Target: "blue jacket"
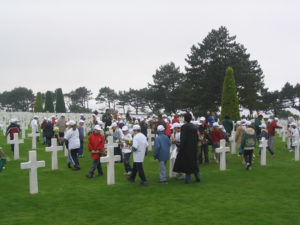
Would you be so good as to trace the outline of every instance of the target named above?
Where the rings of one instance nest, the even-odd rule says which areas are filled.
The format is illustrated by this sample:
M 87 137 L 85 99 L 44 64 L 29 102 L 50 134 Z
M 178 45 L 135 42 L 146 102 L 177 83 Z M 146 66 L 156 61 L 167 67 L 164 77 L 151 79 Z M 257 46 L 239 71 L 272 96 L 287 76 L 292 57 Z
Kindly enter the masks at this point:
M 156 138 L 155 140 L 154 147 L 154 159 L 158 159 L 160 161 L 165 161 L 169 160 L 170 156 L 170 150 L 171 142 L 170 140 L 164 133 L 160 132 Z

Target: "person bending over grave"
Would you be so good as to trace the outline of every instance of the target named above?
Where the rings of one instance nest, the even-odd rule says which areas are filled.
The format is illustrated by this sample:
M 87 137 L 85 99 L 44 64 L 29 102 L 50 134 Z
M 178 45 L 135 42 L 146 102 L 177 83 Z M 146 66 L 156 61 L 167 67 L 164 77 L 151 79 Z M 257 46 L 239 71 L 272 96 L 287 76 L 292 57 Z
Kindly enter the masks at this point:
M 94 173 L 97 167 L 98 172 L 98 176 L 103 176 L 103 173 L 101 165 L 100 158 L 101 157 L 106 155 L 106 152 L 104 148 L 105 143 L 105 139 L 103 135 L 101 133 L 102 128 L 98 125 L 97 124 L 94 128 L 94 129 L 93 133 L 90 134 L 88 142 L 88 149 L 91 153 L 91 157 L 93 160 L 92 166 L 89 172 L 86 176 L 86 177 L 91 178 L 94 176 Z
M 269 137 L 266 124 L 264 123 L 263 123 L 260 125 L 259 126 L 261 130 L 260 131 L 260 141 L 263 138 L 265 138 L 268 142 L 269 138 Z M 270 153 L 271 153 L 272 157 L 275 157 L 275 153 L 274 152 L 269 146 L 268 144 L 267 148 Z M 261 155 L 261 150 L 260 148 L 259 155 Z M 257 132 L 256 133 L 257 135 Z
M 37 133 L 39 133 L 38 122 L 39 117 L 36 115 L 35 115 L 33 119 L 34 120 L 32 120 L 30 125 L 31 125 L 32 132 Z M 39 142 L 39 136 L 37 136 L 36 139 L 37 142 Z
M 158 135 L 155 140 L 154 145 L 154 152 L 153 152 L 155 161 L 156 160 L 158 160 L 160 173 L 160 183 L 165 184 L 169 183 L 168 182 L 168 178 L 167 175 L 166 166 L 167 162 L 170 158 L 170 150 L 171 142 L 169 138 L 165 134 L 165 128 L 161 125 L 160 125 L 157 127 Z
M 243 135 L 241 143 L 241 147 L 243 151 L 244 155 L 244 159 L 246 163 L 246 170 L 251 170 L 252 162 L 253 151 L 254 151 L 256 144 L 256 137 L 255 130 L 251 127 L 251 123 L 252 122 L 248 121 L 246 123 L 246 129 Z
M 139 125 L 134 125 L 133 127 L 134 135 L 132 148 L 133 154 L 133 159 L 134 163 L 133 164 L 133 168 L 131 176 L 127 179 L 130 181 L 134 183 L 137 172 L 138 172 L 141 180 L 140 186 L 147 186 L 147 183 L 142 164 L 144 160 L 146 150 L 148 146 L 147 138 L 141 133 L 141 129 Z
M 190 121 L 192 120 L 192 116 L 189 112 L 184 115 L 184 119 L 185 123 L 181 128 L 180 145 L 177 157 L 175 163 L 173 171 L 179 173 L 186 173 L 185 183 L 190 185 L 191 181 L 191 173 L 195 174 L 196 181 L 200 183 L 200 175 L 198 165 L 196 159 L 198 139 L 197 129 L 196 128 Z
M 71 128 L 67 131 L 64 137 L 64 139 L 68 140 L 68 148 L 71 153 L 71 160 L 73 161 L 74 165 L 73 171 L 74 170 L 80 170 L 80 168 L 78 158 L 78 154 L 80 149 L 80 145 L 79 132 L 76 125 L 75 121 L 72 120 L 68 122 Z
M 0 149 L 0 173 L 4 168 L 5 163 L 6 165 L 6 156 L 2 149 Z
M 54 134 L 54 130 L 53 125 L 51 121 L 51 118 L 49 118 L 47 124 L 46 123 L 43 129 L 43 135 L 45 136 L 46 140 L 46 145 L 51 146 L 51 138 L 53 138 Z
M 5 136 L 11 135 L 10 136 L 10 140 L 13 140 L 14 138 L 14 134 L 16 133 L 20 133 L 21 130 L 20 127 L 17 123 L 18 120 L 16 119 L 12 119 L 10 120 L 10 124 L 7 128 Z M 14 144 L 11 144 L 11 150 L 13 154 L 14 152 Z
M 124 175 L 131 175 L 132 173 L 132 169 L 130 165 L 131 148 L 132 144 L 132 136 L 129 132 L 128 126 L 123 126 L 122 129 L 123 135 L 121 143 L 123 157 L 125 158 L 123 159 L 124 163 L 125 171 Z

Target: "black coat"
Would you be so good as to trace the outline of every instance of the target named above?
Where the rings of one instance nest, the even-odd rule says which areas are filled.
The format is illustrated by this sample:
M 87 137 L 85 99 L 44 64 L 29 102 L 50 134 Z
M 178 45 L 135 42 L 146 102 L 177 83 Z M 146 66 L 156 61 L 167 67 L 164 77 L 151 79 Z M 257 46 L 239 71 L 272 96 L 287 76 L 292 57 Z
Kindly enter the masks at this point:
M 173 171 L 175 172 L 184 173 L 189 173 L 187 174 L 195 173 L 199 172 L 199 170 L 196 159 L 197 153 L 197 147 L 198 141 L 197 128 L 191 123 L 187 123 L 181 127 L 180 146 L 178 154 L 175 162 Z
M 49 122 L 44 126 L 43 131 L 43 136 L 44 136 L 49 139 L 53 137 L 54 135 L 53 126 L 51 122 Z

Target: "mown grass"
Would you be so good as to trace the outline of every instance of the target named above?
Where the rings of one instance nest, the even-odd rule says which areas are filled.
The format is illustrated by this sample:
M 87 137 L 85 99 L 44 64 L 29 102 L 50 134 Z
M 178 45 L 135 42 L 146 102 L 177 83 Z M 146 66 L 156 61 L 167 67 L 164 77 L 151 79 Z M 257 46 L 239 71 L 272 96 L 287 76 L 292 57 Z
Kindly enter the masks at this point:
M 59 170 L 51 171 L 50 153 L 45 152 L 45 146 L 38 144 L 37 154 L 38 160 L 46 160 L 46 168 L 38 168 L 39 193 L 35 195 L 29 195 L 28 178 L 28 170 L 20 170 L 20 163 L 28 160 L 28 150 L 31 150 L 31 139 L 26 139 L 24 144 L 20 145 L 21 152 L 19 161 L 14 161 L 5 137 L 0 136 L 0 144 L 10 159 L 5 168 L 0 174 L 0 225 L 21 224 L 40 225 L 57 225 L 64 224 L 68 225 L 97 224 L 233 224 L 281 224 L 300 224 L 300 162 L 293 161 L 294 154 L 289 153 L 279 138 L 276 139 L 276 158 L 271 158 L 268 152 L 267 166 L 261 167 L 257 156 L 252 171 L 247 171 L 241 163 L 241 159 L 235 155 L 228 154 L 227 165 L 227 171 L 219 172 L 219 166 L 212 162 L 208 165 L 200 166 L 201 176 L 201 182 L 186 185 L 182 182 L 171 178 L 166 186 L 158 183 L 159 178 L 158 163 L 154 161 L 151 152 L 147 156 L 144 163 L 144 168 L 149 186 L 140 188 L 138 176 L 135 184 L 128 182 L 123 174 L 124 170 L 123 164 L 116 164 L 116 185 L 106 186 L 106 176 L 88 179 L 84 176 L 90 169 L 91 161 L 85 144 L 85 157 L 80 159 L 81 171 L 73 171 L 67 168 L 66 161 L 63 152 L 59 152 Z M 105 173 L 107 165 L 102 165 Z

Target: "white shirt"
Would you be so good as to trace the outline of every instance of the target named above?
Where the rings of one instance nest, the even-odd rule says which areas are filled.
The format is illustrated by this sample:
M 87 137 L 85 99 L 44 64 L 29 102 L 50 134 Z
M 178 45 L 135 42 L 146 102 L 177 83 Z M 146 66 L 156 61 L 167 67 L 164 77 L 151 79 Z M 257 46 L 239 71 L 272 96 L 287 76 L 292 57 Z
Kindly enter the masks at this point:
M 299 132 L 297 128 L 293 128 L 291 129 L 292 141 L 292 146 L 296 146 L 296 141 L 297 143 L 296 137 L 298 136 L 299 138 Z
M 133 141 L 133 145 L 131 146 L 137 150 L 133 152 L 133 161 L 136 162 L 143 162 L 144 160 L 145 153 L 148 146 L 147 138 L 146 138 L 144 134 L 140 133 L 138 133 L 134 136 Z
M 38 125 L 37 120 L 33 119 L 31 122 L 31 128 L 33 132 L 38 132 Z
M 122 152 L 125 153 L 130 153 L 131 151 L 130 147 L 131 149 L 131 147 L 124 142 L 127 140 L 132 140 L 132 136 L 129 132 L 127 135 L 123 135 L 122 141 L 123 139 L 122 148 Z
M 74 128 L 70 128 L 65 134 L 64 138 L 69 142 L 68 146 L 69 150 L 77 149 L 80 148 L 80 144 L 79 133 L 78 129 L 74 130 L 72 129 Z

